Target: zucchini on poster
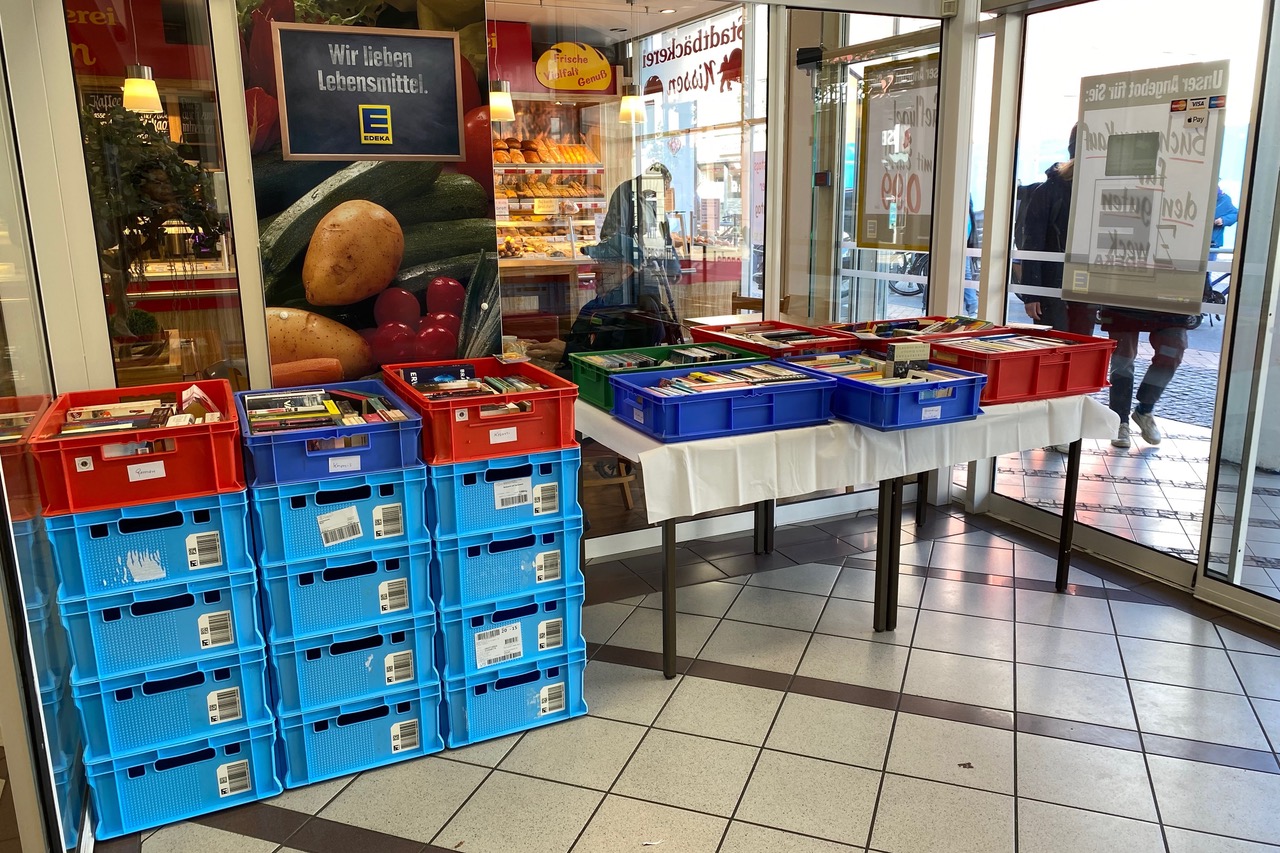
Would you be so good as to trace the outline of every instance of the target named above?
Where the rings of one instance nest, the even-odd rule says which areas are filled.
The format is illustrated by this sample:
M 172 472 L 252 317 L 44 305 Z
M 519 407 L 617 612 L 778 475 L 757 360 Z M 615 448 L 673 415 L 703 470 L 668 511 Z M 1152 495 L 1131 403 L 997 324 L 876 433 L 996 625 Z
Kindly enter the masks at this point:
M 238 0 L 241 50 L 263 268 L 273 385 L 288 386 L 360 378 L 389 363 L 487 355 L 498 351 L 501 325 L 492 183 L 492 148 L 486 92 L 487 66 L 485 10 L 483 0 L 363 2 L 359 0 Z

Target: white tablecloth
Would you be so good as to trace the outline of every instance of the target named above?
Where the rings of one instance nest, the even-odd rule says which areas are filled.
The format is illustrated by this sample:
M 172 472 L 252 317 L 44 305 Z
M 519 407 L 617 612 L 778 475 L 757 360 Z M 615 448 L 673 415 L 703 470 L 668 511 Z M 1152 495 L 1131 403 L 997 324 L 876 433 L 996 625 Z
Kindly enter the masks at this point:
M 577 430 L 644 468 L 645 501 L 650 523 L 771 500 L 870 483 L 1053 444 L 1066 444 L 1080 438 L 1104 439 L 1114 437 L 1120 423 L 1117 415 L 1091 397 L 1081 396 L 986 407 L 983 414 L 973 421 L 884 432 L 837 420 L 820 426 L 667 444 L 657 441 L 613 418 L 610 414 L 579 400 L 575 410 Z

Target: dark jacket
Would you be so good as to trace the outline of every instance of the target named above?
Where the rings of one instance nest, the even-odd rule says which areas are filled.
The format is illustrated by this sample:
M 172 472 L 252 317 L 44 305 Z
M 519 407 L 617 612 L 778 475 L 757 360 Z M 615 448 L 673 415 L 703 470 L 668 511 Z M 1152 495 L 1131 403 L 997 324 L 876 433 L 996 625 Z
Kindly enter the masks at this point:
M 1023 232 L 1018 248 L 1030 251 L 1051 252 L 1064 252 L 1066 247 L 1071 202 L 1073 162 L 1055 163 L 1046 172 L 1046 179 L 1030 195 L 1025 202 L 1027 206 L 1023 216 Z M 1063 279 L 1063 262 L 1021 260 L 1021 284 L 1038 287 L 1061 288 Z M 1042 297 L 1030 294 L 1021 296 L 1024 302 L 1037 302 Z
M 637 273 L 609 292 L 597 296 L 583 305 L 566 339 L 565 357 L 578 352 L 641 348 L 681 342 L 680 327 L 676 319 L 669 290 L 665 283 L 656 281 L 642 273 Z

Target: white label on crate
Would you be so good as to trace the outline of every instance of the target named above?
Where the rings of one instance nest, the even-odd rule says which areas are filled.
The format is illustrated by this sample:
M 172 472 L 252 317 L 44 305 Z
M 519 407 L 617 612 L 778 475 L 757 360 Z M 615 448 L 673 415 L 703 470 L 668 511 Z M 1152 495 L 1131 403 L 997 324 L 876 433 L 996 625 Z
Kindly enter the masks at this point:
M 223 565 L 223 560 L 220 537 L 220 532 L 215 531 L 193 534 L 186 537 L 186 547 L 188 567 L 192 570 L 210 568 Z
M 495 508 L 499 510 L 512 508 L 529 504 L 532 502 L 533 489 L 532 478 L 518 478 L 516 479 L 499 481 L 494 484 L 494 496 Z
M 413 680 L 413 650 L 406 650 L 386 655 L 384 659 L 384 667 L 387 685 Z
M 93 458 L 89 456 L 83 457 L 76 457 L 74 461 L 76 472 L 88 472 L 94 470 L 94 462 Z
M 243 713 L 240 689 L 236 687 L 210 692 L 207 697 L 209 720 L 211 724 L 216 724 L 238 720 L 243 717 Z
M 561 682 L 543 687 L 540 692 L 540 715 L 545 715 L 560 712 L 565 709 L 565 684 Z
M 127 475 L 130 482 L 137 482 L 162 478 L 166 476 L 165 464 L 162 460 L 136 464 L 127 466 Z
M 409 720 L 394 724 L 391 728 L 391 744 L 393 753 L 417 749 L 420 743 L 419 724 L 417 720 Z
M 940 419 L 942 408 L 941 406 L 931 406 L 922 408 L 921 413 L 921 417 L 924 421 Z
M 217 779 L 220 798 L 247 792 L 251 789 L 250 768 L 248 760 L 242 760 L 237 762 L 219 765 L 217 769 Z
M 563 647 L 563 618 L 540 622 L 538 632 L 539 651 Z
M 199 635 L 202 649 L 231 644 L 234 639 L 231 610 L 218 612 L 201 615 L 198 620 Z
M 361 456 L 351 456 L 331 457 L 328 461 L 328 469 L 329 473 L 340 473 L 357 472 L 361 470 Z
M 522 658 L 522 648 L 521 625 L 517 623 L 481 632 L 475 635 L 475 648 L 477 668 L 482 668 Z
M 645 418 L 643 410 L 637 407 L 633 407 L 633 420 L 638 423 L 643 424 L 645 423 Z
M 463 408 L 455 411 L 455 421 L 462 422 L 467 421 L 469 416 L 467 409 Z
M 402 503 L 380 505 L 374 508 L 373 513 L 374 535 L 375 539 L 400 537 L 404 535 L 403 514 Z
M 490 444 L 500 444 L 509 443 L 517 441 L 517 428 L 513 427 L 498 429 L 491 429 L 489 434 L 490 438 Z
M 537 486 L 533 491 L 533 500 L 534 514 L 553 514 L 559 512 L 559 483 L 551 483 Z
M 350 506 L 343 509 L 320 515 L 316 518 L 323 546 L 328 547 L 352 540 L 361 538 L 363 534 L 358 512 L 355 506 Z
M 379 586 L 380 613 L 387 613 L 407 609 L 409 604 L 408 589 L 408 580 L 404 578 L 382 582 Z
M 562 561 L 561 551 L 548 551 L 537 554 L 535 558 L 536 582 L 541 583 L 560 580 L 562 575 L 561 565 Z

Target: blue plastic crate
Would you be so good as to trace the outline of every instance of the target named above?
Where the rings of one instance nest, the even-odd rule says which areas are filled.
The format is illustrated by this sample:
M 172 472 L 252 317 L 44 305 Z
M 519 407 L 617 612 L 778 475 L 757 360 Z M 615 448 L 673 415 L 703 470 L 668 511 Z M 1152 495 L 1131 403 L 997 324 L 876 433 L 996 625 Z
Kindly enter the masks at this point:
M 567 589 L 562 585 L 557 588 L 452 610 L 443 610 L 440 614 L 440 639 L 444 674 L 447 678 L 484 673 L 518 661 L 529 661 L 586 650 L 581 630 L 581 614 L 584 597 L 582 585 Z
M 271 722 L 266 691 L 266 659 L 263 647 L 249 651 L 221 656 L 179 666 L 101 680 L 73 683 L 72 688 L 84 727 L 87 762 L 142 751 L 162 748 L 248 726 Z
M 25 609 L 37 610 L 43 607 L 46 601 L 52 599 L 56 591 L 52 555 L 43 529 L 35 519 L 24 519 L 11 522 L 15 545 L 15 554 Z
M 988 378 L 984 375 L 947 366 L 930 364 L 930 369 L 955 374 L 955 379 L 894 386 L 879 386 L 845 376 L 837 376 L 804 364 L 822 356 L 805 356 L 784 359 L 797 369 L 810 375 L 834 378 L 837 384 L 831 403 L 833 417 L 885 431 L 942 424 L 973 419 L 980 415 L 979 398 Z M 830 354 L 834 356 L 856 355 L 857 351 Z
M 422 689 L 390 694 L 332 708 L 283 717 L 280 722 L 285 787 L 292 788 L 441 751 L 443 744 L 439 728 L 440 689 L 438 683 Z
M 585 651 L 534 662 L 518 662 L 487 674 L 445 680 L 445 708 L 442 715 L 447 729 L 446 739 L 449 748 L 456 748 L 587 714 L 583 693 L 583 674 L 586 661 Z
M 36 609 L 29 609 L 26 613 L 28 634 L 34 662 L 34 671 L 41 693 L 50 691 L 70 674 L 71 664 L 64 631 L 54 611 L 55 603 L 49 598 Z
M 245 652 L 261 646 L 255 574 L 249 571 L 192 582 L 86 599 L 75 599 L 59 602 L 70 642 L 74 682 L 101 679 L 209 659 L 233 652 Z
M 434 613 L 429 580 L 430 544 L 422 542 L 317 560 L 294 562 L 288 565 L 263 566 L 260 570 L 264 595 L 264 614 L 269 637 L 273 643 L 286 639 L 337 632 L 406 617 Z
M 675 397 L 658 396 L 648 389 L 665 380 L 707 370 L 706 365 L 697 367 L 621 375 L 609 377 L 614 389 L 613 415 L 628 425 L 663 442 L 673 442 L 825 424 L 831 416 L 831 398 L 836 384 L 833 379 L 816 376 L 812 382 L 775 383 Z
M 563 450 L 430 467 L 427 516 L 434 538 L 440 539 L 509 530 L 538 523 L 582 518 L 578 499 L 578 472 L 580 465 L 580 449 Z
M 69 760 L 61 765 L 53 764 L 53 775 L 58 808 L 60 816 L 64 849 L 73 850 L 77 847 L 84 818 L 85 794 L 87 789 L 85 764 L 78 756 L 72 756 Z
M 434 662 L 436 620 L 433 614 L 381 622 L 375 626 L 297 639 L 273 641 L 271 666 L 277 713 L 282 717 L 384 695 L 388 692 L 425 687 L 439 682 Z
M 41 691 L 41 711 L 45 729 L 47 750 L 52 766 L 56 769 L 59 764 L 71 763 L 80 753 L 82 744 L 81 729 L 69 678 L 64 677 L 51 689 Z
M 255 486 L 322 479 L 330 477 L 393 470 L 421 465 L 420 451 L 422 424 L 421 416 L 388 390 L 382 382 L 373 379 L 308 387 L 339 391 L 344 390 L 383 397 L 407 416 L 405 421 L 368 423 L 357 426 L 334 426 L 252 434 L 243 401 L 246 395 L 259 395 L 272 392 L 254 391 L 240 392 L 235 395 L 240 418 L 247 481 Z
M 276 795 L 283 790 L 275 774 L 273 748 L 275 740 L 275 725 L 268 723 L 170 747 L 85 764 L 93 793 L 97 821 L 94 835 L 100 840 L 171 823 Z
M 339 555 L 428 540 L 424 511 L 426 468 L 420 466 L 398 471 L 253 488 L 250 512 L 260 566 L 285 564 L 303 560 L 326 559 Z
M 248 499 L 245 490 L 158 503 L 46 517 L 44 521 L 52 545 L 64 598 L 82 598 L 194 580 L 209 576 L 252 568 L 254 564 L 249 548 Z
M 549 522 L 515 528 L 497 533 L 483 533 L 437 541 L 432 563 L 432 584 L 442 608 L 457 608 L 501 598 L 582 583 L 581 558 L 581 523 L 572 522 Z

